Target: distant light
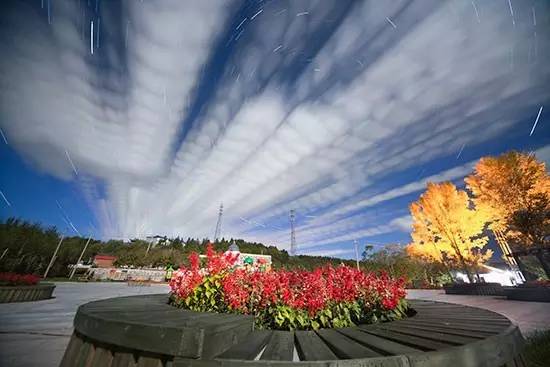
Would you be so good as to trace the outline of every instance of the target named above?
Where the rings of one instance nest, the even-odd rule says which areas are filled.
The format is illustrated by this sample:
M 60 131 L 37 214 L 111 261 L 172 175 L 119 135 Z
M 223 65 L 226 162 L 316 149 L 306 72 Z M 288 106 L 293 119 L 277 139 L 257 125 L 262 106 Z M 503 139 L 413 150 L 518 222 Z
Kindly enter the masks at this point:
M 9 201 L 7 199 L 2 191 L 0 189 L 0 194 L 8 206 L 11 207 L 11 205 Z
M 252 20 L 256 17 L 261 13 L 263 12 L 263 9 L 260 9 L 257 13 L 252 16 L 251 19 Z
M 94 46 L 94 41 L 93 43 L 94 35 L 94 23 L 95 22 L 91 21 L 90 36 L 90 51 L 93 56 Z
M 391 24 L 394 29 L 398 28 L 397 27 L 393 21 L 388 17 L 386 17 L 386 20 Z

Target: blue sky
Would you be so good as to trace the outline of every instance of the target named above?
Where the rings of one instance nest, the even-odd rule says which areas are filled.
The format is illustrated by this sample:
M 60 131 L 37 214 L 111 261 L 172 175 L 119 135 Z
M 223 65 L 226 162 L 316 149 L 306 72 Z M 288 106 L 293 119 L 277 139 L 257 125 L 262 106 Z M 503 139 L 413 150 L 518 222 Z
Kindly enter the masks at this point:
M 298 253 L 353 257 L 353 240 L 378 246 L 391 242 L 408 243 L 410 230 L 409 203 L 417 199 L 428 181 L 454 181 L 459 187 L 477 159 L 512 149 L 534 151 L 541 160 L 550 162 L 550 4 L 544 0 L 508 1 L 258 1 L 58 1 L 2 1 L 0 39 L 2 43 L 0 127 L 5 138 L 0 141 L 0 189 L 6 198 L 0 202 L 0 217 L 15 216 L 59 227 L 60 231 L 104 238 L 130 238 L 156 234 L 172 236 L 213 237 L 219 203 L 224 203 L 222 234 L 289 248 L 289 209 L 296 209 Z

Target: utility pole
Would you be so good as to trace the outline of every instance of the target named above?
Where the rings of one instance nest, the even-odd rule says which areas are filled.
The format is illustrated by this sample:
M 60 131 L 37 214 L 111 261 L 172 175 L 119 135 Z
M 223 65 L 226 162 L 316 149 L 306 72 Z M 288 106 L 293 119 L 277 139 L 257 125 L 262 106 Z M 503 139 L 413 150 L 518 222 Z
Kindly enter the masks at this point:
M 147 256 L 152 246 L 153 242 L 151 241 L 149 241 L 148 244 L 146 251 L 145 257 L 146 256 Z M 154 239 L 153 240 L 154 242 Z
M 221 203 L 219 209 L 219 211 L 216 226 L 214 237 L 214 242 L 217 241 L 221 234 L 221 230 L 223 211 L 223 203 Z
M 44 280 L 46 278 L 49 272 L 49 271 L 55 260 L 59 249 L 64 239 L 64 235 L 62 235 L 60 240 L 54 252 L 46 270 L 43 276 Z
M 91 240 L 91 235 L 90 235 L 76 263 L 77 264 L 74 264 L 70 274 L 69 279 L 72 279 L 73 275 L 74 276 L 76 269 L 76 267 L 80 262 Z
M 358 245 L 357 240 L 354 240 L 355 253 L 356 259 L 356 265 L 358 270 L 360 270 L 359 260 Z
M 289 214 L 290 224 L 290 230 L 291 228 L 290 236 L 291 244 L 290 249 L 290 253 L 293 257 L 296 253 L 296 247 L 295 226 L 295 210 L 291 209 Z

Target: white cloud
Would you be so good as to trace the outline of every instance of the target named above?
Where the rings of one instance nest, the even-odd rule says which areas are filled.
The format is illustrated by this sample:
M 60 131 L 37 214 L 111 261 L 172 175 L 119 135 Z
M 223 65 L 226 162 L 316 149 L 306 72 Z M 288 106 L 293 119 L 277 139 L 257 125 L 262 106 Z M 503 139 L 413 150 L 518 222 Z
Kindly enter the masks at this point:
M 547 145 L 535 151 L 535 156 L 546 163 L 547 169 L 550 167 L 550 145 Z
M 535 60 L 533 30 L 528 5 L 516 4 L 518 17 L 513 28 L 506 4 L 478 3 L 479 23 L 469 3 L 364 1 L 347 11 L 340 1 L 290 3 L 284 13 L 277 2 L 266 3 L 261 14 L 243 24 L 242 33 L 235 31 L 231 8 L 234 2 L 172 0 L 122 3 L 120 16 L 103 7 L 100 49 L 90 56 L 88 32 L 82 36 L 81 9 L 73 2 L 57 2 L 51 26 L 37 12 L 21 3 L 13 6 L 2 17 L 6 19 L 1 38 L 4 54 L 1 65 L 2 129 L 19 152 L 43 170 L 64 179 L 76 179 L 64 153 L 67 149 L 79 172 L 78 180 L 106 236 L 132 237 L 155 233 L 201 237 L 213 235 L 219 203 L 225 203 L 223 235 L 253 238 L 288 246 L 287 230 L 276 229 L 294 207 L 300 213 L 318 216 L 298 225 L 304 248 L 407 229 L 410 218 L 398 214 L 382 223 L 368 211 L 372 207 L 423 189 L 427 181 L 454 180 L 470 172 L 472 161 L 421 179 L 407 175 L 395 181 L 392 177 L 456 155 L 465 143 L 467 150 L 499 137 L 535 106 L 550 98 L 550 90 L 543 88 L 550 75 L 550 67 L 542 62 L 547 54 L 541 36 L 548 27 L 540 21 L 538 52 Z M 208 79 L 204 66 L 221 47 L 227 47 L 227 61 L 217 84 L 212 83 L 209 98 L 195 120 L 187 118 L 201 80 Z M 249 218 L 268 225 L 264 227 L 238 219 Z M 96 188 L 98 181 L 106 186 L 105 195 Z M 309 10 L 309 16 L 295 15 Z M 388 16 L 398 28 L 387 23 Z

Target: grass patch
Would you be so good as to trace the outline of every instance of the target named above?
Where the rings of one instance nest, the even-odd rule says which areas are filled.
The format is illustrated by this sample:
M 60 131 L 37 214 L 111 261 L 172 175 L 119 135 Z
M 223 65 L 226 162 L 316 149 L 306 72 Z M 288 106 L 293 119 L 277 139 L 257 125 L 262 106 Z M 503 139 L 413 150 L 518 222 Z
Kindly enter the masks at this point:
M 527 366 L 532 367 L 541 367 L 548 366 L 550 359 L 550 329 L 548 330 L 538 330 L 531 334 L 526 338 L 527 343 L 523 355 L 527 363 Z

